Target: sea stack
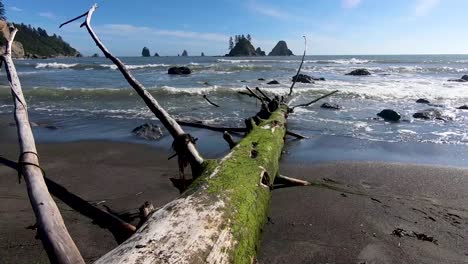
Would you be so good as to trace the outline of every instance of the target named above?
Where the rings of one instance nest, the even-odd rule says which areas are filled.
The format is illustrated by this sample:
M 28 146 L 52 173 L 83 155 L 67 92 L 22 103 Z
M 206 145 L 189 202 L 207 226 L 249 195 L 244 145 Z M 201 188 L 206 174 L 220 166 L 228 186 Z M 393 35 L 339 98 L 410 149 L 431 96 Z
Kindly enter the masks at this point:
M 231 50 L 229 54 L 226 55 L 232 57 L 237 56 L 257 56 L 257 53 L 255 49 L 251 43 L 247 38 L 240 38 L 238 42 L 236 44 Z
M 150 50 L 146 47 L 145 46 L 142 50 L 142 56 L 144 57 L 148 57 L 152 56 L 150 54 Z
M 289 50 L 287 45 L 285 41 L 282 40 L 277 43 L 277 44 L 268 55 L 269 56 L 290 56 L 294 55 L 291 50 Z
M 188 56 L 188 52 L 185 50 L 183 51 L 181 56 Z

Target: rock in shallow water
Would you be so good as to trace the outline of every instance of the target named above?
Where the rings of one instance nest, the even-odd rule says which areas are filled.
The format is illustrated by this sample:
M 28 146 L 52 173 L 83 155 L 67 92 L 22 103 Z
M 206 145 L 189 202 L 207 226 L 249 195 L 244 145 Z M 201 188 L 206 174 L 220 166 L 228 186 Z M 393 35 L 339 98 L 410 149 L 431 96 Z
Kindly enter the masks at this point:
M 468 82 L 468 75 L 464 75 L 459 79 L 450 79 L 447 81 L 454 82 Z
M 176 75 L 180 75 L 191 74 L 191 70 L 187 67 L 172 67 L 168 69 L 168 74 Z
M 431 109 L 427 109 L 420 112 L 415 113 L 413 116 L 413 118 L 428 120 L 435 120 L 433 119 L 442 120 L 446 120 L 451 118 L 444 116 L 442 112 L 436 109 L 430 108 Z
M 333 110 L 340 110 L 342 107 L 336 104 L 327 103 L 323 103 L 321 106 L 321 108 L 323 108 Z
M 464 105 L 459 107 L 456 109 L 467 110 L 468 110 L 468 105 Z
M 358 76 L 367 76 L 372 74 L 366 69 L 362 68 L 363 69 L 358 69 L 354 70 L 349 73 L 345 74 L 347 75 Z
M 292 76 L 292 81 L 294 82 L 296 79 L 296 82 L 303 83 L 313 83 L 312 77 L 304 74 L 297 74 L 299 75 Z
M 431 104 L 429 103 L 431 102 L 426 99 L 420 99 L 416 100 L 416 103 L 427 104 Z
M 267 83 L 268 85 L 279 84 L 279 82 L 275 80 L 273 80 Z
M 401 115 L 397 112 L 391 109 L 385 109 L 376 115 L 382 118 L 386 121 L 390 121 L 395 122 L 400 120 L 401 119 Z
M 156 124 L 148 123 L 146 123 L 142 125 L 137 127 L 138 128 L 133 129 L 132 133 L 138 137 L 143 138 L 147 140 L 156 140 L 162 137 L 163 134 L 161 128 Z

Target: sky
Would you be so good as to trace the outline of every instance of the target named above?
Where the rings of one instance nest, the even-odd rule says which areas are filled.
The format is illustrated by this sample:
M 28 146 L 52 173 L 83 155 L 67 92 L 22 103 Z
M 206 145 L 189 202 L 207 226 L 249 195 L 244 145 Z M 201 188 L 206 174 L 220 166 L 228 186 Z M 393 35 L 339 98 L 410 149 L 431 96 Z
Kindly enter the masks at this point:
M 172 1 L 146 0 L 123 1 L 119 0 L 49 0 L 45 1 L 29 0 L 4 0 L 6 15 L 9 21 L 28 24 L 46 29 L 49 34 L 56 33 L 86 56 L 99 52 L 84 28 L 80 28 L 78 23 L 70 24 L 59 30 L 58 25 L 85 12 L 96 2 L 99 7 L 92 17 L 92 26 L 109 49 L 116 55 L 125 56 L 139 56 L 143 47 L 147 46 L 153 54 L 157 52 L 161 55 L 180 55 L 184 49 L 191 55 L 200 55 L 201 51 L 208 55 L 223 55 L 228 53 L 228 37 L 239 34 L 251 34 L 254 47 L 260 47 L 268 53 L 279 40 L 285 40 L 292 51 L 296 54 L 302 54 L 304 47 L 303 35 L 307 37 L 307 54 L 314 55 L 419 54 L 468 54 L 468 35 L 466 29 L 468 22 L 468 0 L 271 0 L 205 0 L 201 1 L 185 0 Z

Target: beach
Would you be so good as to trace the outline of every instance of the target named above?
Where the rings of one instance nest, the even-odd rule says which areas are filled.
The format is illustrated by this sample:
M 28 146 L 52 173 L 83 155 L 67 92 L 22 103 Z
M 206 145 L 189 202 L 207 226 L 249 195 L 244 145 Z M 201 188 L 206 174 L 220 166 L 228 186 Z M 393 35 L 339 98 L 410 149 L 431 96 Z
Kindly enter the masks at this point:
M 279 188 L 273 190 L 268 221 L 263 230 L 263 236 L 258 256 L 258 263 L 465 263 L 468 256 L 468 212 L 466 191 L 468 187 L 468 171 L 465 166 L 432 164 L 372 160 L 366 157 L 355 160 L 341 156 L 339 161 L 328 159 L 300 158 L 308 154 L 295 145 L 297 141 L 289 141 L 280 166 L 280 174 L 320 183 L 316 186 Z M 38 150 L 42 167 L 50 178 L 88 201 L 99 202 L 120 213 L 134 213 L 146 200 L 158 207 L 178 197 L 179 193 L 168 178 L 177 177 L 177 162 L 166 158 L 172 154 L 168 146 L 97 140 L 72 142 L 38 142 Z M 0 169 L 0 181 L 1 204 L 0 263 L 49 263 L 39 240 L 34 239 L 35 231 L 27 228 L 34 224 L 34 216 L 28 200 L 24 182 L 19 185 L 16 171 L 11 168 L 18 157 L 18 146 L 16 142 L 15 127 L 10 125 L 12 118 L 2 114 L 0 121 L 0 154 L 2 162 Z M 69 231 L 87 262 L 91 262 L 117 245 L 110 232 L 92 224 L 90 219 L 82 216 L 57 200 Z M 227 144 L 207 148 L 213 157 L 221 156 L 228 151 Z M 207 142 L 206 134 L 200 133 L 200 141 Z M 386 153 L 382 152 L 379 158 L 384 159 Z M 440 156 L 445 153 L 441 146 Z M 35 131 L 44 129 L 36 126 Z

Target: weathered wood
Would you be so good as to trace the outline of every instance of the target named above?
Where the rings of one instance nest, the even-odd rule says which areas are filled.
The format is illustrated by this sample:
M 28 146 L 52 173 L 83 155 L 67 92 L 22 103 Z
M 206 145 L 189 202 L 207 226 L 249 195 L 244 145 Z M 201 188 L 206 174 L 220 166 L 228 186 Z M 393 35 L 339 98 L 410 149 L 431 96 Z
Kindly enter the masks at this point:
M 279 161 L 284 142 L 287 106 L 281 105 L 269 118 L 254 126 L 251 132 L 234 147 L 229 154 L 219 161 L 205 160 L 203 173 L 181 197 L 167 204 L 152 214 L 143 226 L 128 240 L 99 259 L 96 263 L 251 263 L 255 257 L 261 235 L 261 229 L 267 218 L 271 191 L 275 177 L 278 173 Z
M 218 107 L 220 106 L 210 100 L 206 95 L 203 95 L 203 98 L 210 104 L 216 107 Z
M 151 214 L 155 211 L 156 211 L 153 204 L 147 201 L 139 208 L 139 214 L 140 220 L 138 226 L 139 227 L 143 225 L 148 219 Z
M 293 92 L 293 89 L 296 83 L 304 61 L 306 55 L 307 47 L 307 41 L 306 36 L 303 36 L 304 40 L 304 52 L 302 57 L 301 62 L 292 84 L 290 88 L 290 90 L 288 96 L 291 96 Z
M 256 91 L 258 91 L 264 98 L 267 102 L 271 102 L 272 101 L 271 98 L 270 98 L 258 87 L 256 87 Z
M 21 157 L 18 166 L 25 180 L 31 204 L 36 217 L 39 238 L 40 238 L 48 255 L 49 259 L 52 263 L 68 264 L 85 263 L 74 242 L 69 234 L 59 210 L 56 204 L 49 193 L 41 171 L 36 147 L 28 116 L 27 106 L 11 55 L 11 46 L 17 30 L 13 28 L 10 36 L 7 40 L 7 47 L 4 55 L 2 56 L 15 105 L 15 118 L 20 148 Z
M 50 179 L 44 177 L 47 186 L 51 194 L 81 214 L 93 220 L 98 225 L 109 230 L 113 235 L 117 242 L 121 243 L 127 239 L 136 231 L 136 227 L 124 221 L 118 217 L 89 203 L 80 197 L 70 192 L 64 187 Z
M 275 179 L 275 184 L 278 184 L 290 186 L 308 186 L 313 184 L 310 182 L 294 178 L 289 177 L 282 175 L 278 175 Z
M 160 106 L 158 102 L 134 76 L 130 72 L 119 58 L 115 57 L 104 45 L 96 34 L 91 26 L 91 18 L 97 7 L 95 3 L 86 14 L 86 19 L 82 26 L 85 26 L 88 32 L 98 47 L 104 54 L 109 59 L 114 63 L 130 85 L 138 94 L 141 97 L 148 107 L 162 123 L 166 128 L 175 140 L 186 134 L 177 122 L 169 115 L 165 109 Z M 193 171 L 197 173 L 201 167 L 203 160 L 202 156 L 198 152 L 193 142 L 187 142 L 186 151 Z M 64 23 L 60 26 L 62 26 L 84 16 L 82 15 Z
M 180 120 L 176 120 L 181 126 L 185 126 L 192 127 L 206 129 L 219 132 L 223 132 L 227 131 L 231 133 L 242 133 L 247 131 L 247 129 L 245 128 L 233 127 L 220 127 L 208 125 L 204 124 L 200 122 L 192 122 Z M 287 130 L 286 135 L 294 137 L 298 139 L 307 139 L 308 137 L 291 131 Z
M 236 146 L 236 143 L 233 138 L 231 134 L 228 133 L 230 132 L 224 131 L 223 135 L 223 139 L 225 139 L 225 140 L 228 144 L 231 150 L 232 149 Z

